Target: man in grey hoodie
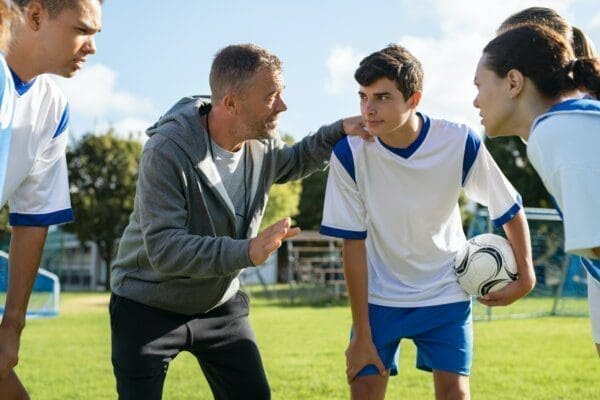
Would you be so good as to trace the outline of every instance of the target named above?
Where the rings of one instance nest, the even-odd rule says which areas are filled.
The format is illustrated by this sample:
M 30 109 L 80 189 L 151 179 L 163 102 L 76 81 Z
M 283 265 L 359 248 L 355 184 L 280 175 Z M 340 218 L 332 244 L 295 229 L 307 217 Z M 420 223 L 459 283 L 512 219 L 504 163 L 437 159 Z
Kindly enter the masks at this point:
M 269 399 L 270 391 L 254 336 L 248 320 L 248 296 L 239 290 L 238 276 L 243 268 L 260 264 L 281 245 L 281 240 L 299 234 L 299 228 L 291 228 L 289 218 L 285 218 L 258 233 L 271 185 L 301 178 L 326 166 L 333 146 L 347 133 L 369 137 L 362 127 L 360 117 L 349 118 L 324 127 L 291 147 L 283 143 L 276 131 L 279 114 L 287 109 L 281 95 L 284 87 L 280 59 L 255 45 L 233 45 L 222 49 L 214 58 L 210 75 L 211 101 L 197 97 L 183 98 L 148 130 L 149 139 L 142 152 L 134 210 L 120 242 L 118 253 L 112 268 L 110 312 L 112 336 L 112 361 L 120 399 L 160 399 L 169 362 L 181 351 L 188 351 L 195 355 L 216 399 Z

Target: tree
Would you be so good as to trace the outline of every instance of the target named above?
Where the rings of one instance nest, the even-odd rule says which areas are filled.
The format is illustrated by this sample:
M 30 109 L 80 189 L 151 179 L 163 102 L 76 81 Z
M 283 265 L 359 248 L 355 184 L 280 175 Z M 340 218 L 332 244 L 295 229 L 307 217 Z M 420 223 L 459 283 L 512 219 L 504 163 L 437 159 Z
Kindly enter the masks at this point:
M 9 235 L 11 231 L 9 223 L 9 214 L 8 205 L 6 204 L 5 206 L 0 209 L 0 242 L 1 244 L 8 235 Z
M 550 197 L 539 177 L 531 165 L 526 154 L 526 146 L 519 137 L 500 137 L 492 139 L 486 138 L 485 143 L 490 153 L 504 174 L 522 196 L 524 205 L 531 207 L 541 207 L 548 208 L 552 207 Z
M 260 229 L 267 227 L 278 220 L 288 216 L 295 217 L 298 213 L 298 207 L 300 199 L 300 194 L 302 190 L 301 181 L 291 181 L 283 184 L 274 185 L 270 190 L 268 203 L 264 214 Z M 290 145 L 294 143 L 294 139 L 289 135 L 284 135 L 282 138 L 283 141 Z
M 75 217 L 75 222 L 64 226 L 65 230 L 76 234 L 82 245 L 89 241 L 95 242 L 100 255 L 106 264 L 106 288 L 109 289 L 110 279 L 110 266 L 116 250 L 117 240 L 123 232 L 128 222 L 128 218 L 133 209 L 139 163 L 142 145 L 138 141 L 121 139 L 115 136 L 114 131 L 111 129 L 103 135 L 86 134 L 74 147 L 67 150 L 67 157 L 72 205 Z
M 296 219 L 297 225 L 303 229 L 318 230 L 321 224 L 324 199 L 328 170 L 316 172 L 302 181 L 302 187 L 299 208 L 299 213 Z

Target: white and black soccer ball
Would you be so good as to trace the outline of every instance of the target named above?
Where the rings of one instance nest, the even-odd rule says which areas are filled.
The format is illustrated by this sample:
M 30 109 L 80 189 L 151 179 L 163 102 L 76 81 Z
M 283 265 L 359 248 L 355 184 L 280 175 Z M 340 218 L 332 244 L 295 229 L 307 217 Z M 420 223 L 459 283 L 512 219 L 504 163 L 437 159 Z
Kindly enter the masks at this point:
M 488 293 L 497 291 L 503 288 L 518 278 L 518 271 L 514 253 L 509 241 L 502 237 L 494 234 L 482 234 L 469 239 L 463 248 L 457 253 L 454 269 L 461 287 L 469 294 L 480 297 Z

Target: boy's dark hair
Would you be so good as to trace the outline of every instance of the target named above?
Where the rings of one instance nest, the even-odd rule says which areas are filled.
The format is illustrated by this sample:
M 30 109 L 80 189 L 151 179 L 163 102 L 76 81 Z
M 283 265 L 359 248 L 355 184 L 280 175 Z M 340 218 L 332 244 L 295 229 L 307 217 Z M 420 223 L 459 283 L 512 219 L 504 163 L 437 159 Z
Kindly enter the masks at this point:
M 419 60 L 403 47 L 395 44 L 391 44 L 383 49 L 373 53 L 362 60 L 354 75 L 357 82 L 362 86 L 368 86 L 381 78 L 386 78 L 395 82 L 398 89 L 403 95 L 406 100 L 418 91 L 422 91 L 424 76 L 422 66 Z

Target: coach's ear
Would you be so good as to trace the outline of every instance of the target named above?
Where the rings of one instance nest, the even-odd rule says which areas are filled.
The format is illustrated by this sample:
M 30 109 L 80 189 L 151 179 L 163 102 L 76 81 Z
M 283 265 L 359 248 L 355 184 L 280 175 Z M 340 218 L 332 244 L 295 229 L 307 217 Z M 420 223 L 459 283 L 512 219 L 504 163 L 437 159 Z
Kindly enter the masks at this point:
M 422 92 L 418 91 L 415 91 L 412 96 L 410 96 L 408 100 L 408 104 L 410 109 L 416 109 L 419 104 L 422 97 Z
M 523 74 L 519 71 L 515 69 L 511 69 L 507 74 L 506 79 L 507 88 L 509 96 L 512 99 L 516 98 L 519 94 L 523 91 L 525 83 L 525 78 Z

